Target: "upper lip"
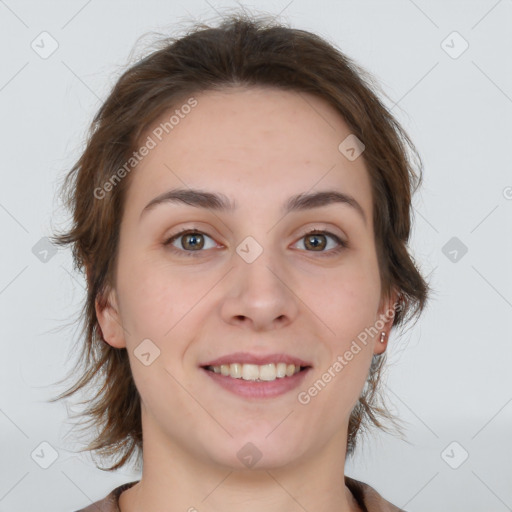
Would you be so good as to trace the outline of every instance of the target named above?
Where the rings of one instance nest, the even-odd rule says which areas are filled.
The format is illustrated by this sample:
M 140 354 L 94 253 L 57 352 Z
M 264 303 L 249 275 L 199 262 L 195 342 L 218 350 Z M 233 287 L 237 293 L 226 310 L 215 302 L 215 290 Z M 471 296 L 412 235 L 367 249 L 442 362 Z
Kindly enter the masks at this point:
M 262 355 L 253 354 L 246 352 L 238 352 L 225 355 L 201 365 L 199 366 L 215 366 L 226 365 L 234 363 L 248 364 L 263 365 L 273 363 L 283 363 L 306 367 L 311 366 L 309 362 L 303 360 L 297 357 L 282 353 L 278 353 Z

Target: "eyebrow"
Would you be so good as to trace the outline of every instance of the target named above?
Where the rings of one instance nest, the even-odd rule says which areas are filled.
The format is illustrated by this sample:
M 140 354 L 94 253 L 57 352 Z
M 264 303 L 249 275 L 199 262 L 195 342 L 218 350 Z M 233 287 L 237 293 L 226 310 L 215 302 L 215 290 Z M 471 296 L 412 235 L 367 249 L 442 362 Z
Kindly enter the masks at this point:
M 188 189 L 178 188 L 162 193 L 150 201 L 143 209 L 141 213 L 140 218 L 147 212 L 158 205 L 171 203 L 180 203 L 199 208 L 209 209 L 220 212 L 233 213 L 237 208 L 236 202 L 231 200 L 223 194 L 210 192 L 198 189 L 186 188 Z M 365 212 L 362 207 L 353 196 L 334 190 L 326 190 L 310 193 L 303 193 L 292 196 L 283 204 L 281 211 L 283 215 L 293 212 L 302 211 L 334 204 L 344 204 L 353 208 L 362 218 L 365 224 L 367 224 L 367 220 Z

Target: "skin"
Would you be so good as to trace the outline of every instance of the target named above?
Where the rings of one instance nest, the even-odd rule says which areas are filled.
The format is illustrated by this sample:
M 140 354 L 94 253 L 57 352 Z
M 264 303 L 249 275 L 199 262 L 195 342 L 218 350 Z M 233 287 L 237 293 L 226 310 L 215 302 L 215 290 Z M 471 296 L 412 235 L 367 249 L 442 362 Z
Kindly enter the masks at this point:
M 140 482 L 120 495 L 121 512 L 144 510 L 186 511 L 193 507 L 202 512 L 246 510 L 272 512 L 314 510 L 318 512 L 359 510 L 343 479 L 349 416 L 364 386 L 373 355 L 385 351 L 393 319 L 364 345 L 360 343 L 361 350 L 306 406 L 297 401 L 297 392 L 307 390 L 350 346 L 357 336 L 391 309 L 397 296 L 382 297 L 372 220 L 372 200 L 369 176 L 362 156 L 350 162 L 337 147 L 351 132 L 343 119 L 326 101 L 311 95 L 266 88 L 239 88 L 195 95 L 198 104 L 132 171 L 121 227 L 115 286 L 108 295 L 109 306 L 96 309 L 104 338 L 111 346 L 127 349 L 135 383 L 142 399 L 143 449 L 143 474 Z M 271 399 L 244 399 L 222 389 L 198 365 L 234 351 L 261 353 L 285 352 L 310 361 L 313 367 L 299 389 Z M 160 194 L 176 187 L 191 187 L 224 194 L 239 204 L 236 214 L 216 212 L 183 204 L 162 204 L 140 215 L 146 204 Z M 281 216 L 280 207 L 290 195 L 332 189 L 352 195 L 365 211 L 366 223 L 353 207 L 339 203 Z M 182 235 L 172 243 L 178 254 L 162 244 L 182 227 L 206 234 L 200 255 L 188 258 L 190 237 Z M 350 244 L 336 255 L 331 250 L 339 246 L 333 238 L 319 236 L 320 253 L 307 244 L 306 228 L 327 230 Z M 264 250 L 254 262 L 246 263 L 235 250 L 247 236 L 252 236 Z M 145 367 L 133 353 L 143 339 L 149 339 L 160 349 L 160 356 Z M 249 441 L 263 454 L 256 465 L 247 469 L 236 454 Z M 380 343 L 380 331 L 386 332 L 386 343 Z M 154 126 L 170 116 L 167 112 Z

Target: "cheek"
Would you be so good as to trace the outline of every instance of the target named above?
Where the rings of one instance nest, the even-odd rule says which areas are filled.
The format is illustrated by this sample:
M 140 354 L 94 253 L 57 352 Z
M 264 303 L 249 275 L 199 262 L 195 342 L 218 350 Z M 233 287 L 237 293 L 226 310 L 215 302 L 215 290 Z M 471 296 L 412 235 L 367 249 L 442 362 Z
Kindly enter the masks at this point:
M 123 323 L 130 336 L 132 343 L 140 342 L 139 338 L 160 339 L 174 325 L 173 317 L 178 314 L 182 304 L 183 296 L 183 287 L 171 285 L 155 267 L 154 263 L 139 261 L 119 260 L 118 277 L 118 294 L 120 298 L 120 310 Z
M 124 326 L 130 334 L 132 344 L 139 343 L 141 339 L 147 338 L 154 339 L 160 345 L 167 345 L 167 341 L 190 319 L 190 314 L 203 299 L 218 280 L 218 276 L 214 272 L 196 273 L 178 267 L 161 260 L 151 260 L 142 258 L 137 262 L 135 258 L 131 261 L 120 262 L 118 276 L 118 286 L 121 303 L 120 307 Z
M 312 300 L 319 315 L 334 332 L 337 339 L 344 340 L 352 336 L 357 336 L 358 332 L 374 322 L 378 310 L 380 299 L 380 286 L 378 270 L 360 263 L 348 265 L 336 272 L 331 273 L 322 285 L 317 287 Z
M 133 342 L 146 338 L 162 339 L 204 299 L 219 280 L 219 271 L 212 268 L 194 271 L 194 265 L 173 265 L 159 255 L 149 256 L 136 251 L 136 247 L 124 247 L 123 257 L 118 261 L 118 287 L 123 323 L 128 331 L 137 337 Z M 326 327 L 326 335 L 331 334 L 337 340 L 346 340 L 357 335 L 373 321 L 379 305 L 380 291 L 379 273 L 375 255 L 370 246 L 353 253 L 337 268 L 305 270 L 299 265 L 294 274 L 294 291 Z
M 355 404 L 367 377 L 372 358 L 375 332 L 374 326 L 377 319 L 380 296 L 380 287 L 378 270 L 360 261 L 358 264 L 348 266 L 331 279 L 329 286 L 329 293 L 317 295 L 319 302 L 316 306 L 323 323 L 329 327 L 325 342 L 328 353 L 328 361 L 326 367 L 321 369 L 320 379 L 329 381 L 330 392 L 324 396 L 327 402 L 332 399 L 341 407 L 340 411 L 350 410 Z

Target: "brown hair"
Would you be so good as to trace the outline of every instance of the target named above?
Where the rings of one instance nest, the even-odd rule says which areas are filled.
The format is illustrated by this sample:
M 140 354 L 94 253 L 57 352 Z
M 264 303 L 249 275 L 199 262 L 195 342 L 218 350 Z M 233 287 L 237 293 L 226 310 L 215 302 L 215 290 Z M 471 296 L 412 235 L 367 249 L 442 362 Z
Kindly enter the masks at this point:
M 98 198 L 98 191 L 125 165 L 139 145 L 142 134 L 164 112 L 194 94 L 210 90 L 224 90 L 234 86 L 266 86 L 316 95 L 324 99 L 340 113 L 352 131 L 365 145 L 364 158 L 372 183 L 374 231 L 383 297 L 389 297 L 392 291 L 399 291 L 400 299 L 392 326 L 403 325 L 423 310 L 429 289 L 408 252 L 412 213 L 411 196 L 421 181 L 421 160 L 407 135 L 374 92 L 377 87 L 371 76 L 327 41 L 307 31 L 289 28 L 271 18 L 236 13 L 224 17 L 216 28 L 199 23 L 183 37 L 162 39 L 160 47 L 125 71 L 94 118 L 85 149 L 65 179 L 62 189 L 64 199 L 74 218 L 69 231 L 52 237 L 56 244 L 71 245 L 75 268 L 87 276 L 87 296 L 82 308 L 83 334 L 80 357 L 70 375 L 79 377 L 73 386 L 52 401 L 68 397 L 96 382 L 95 395 L 81 415 L 97 430 L 95 439 L 83 451 L 94 451 L 103 457 L 116 457 L 116 462 L 103 470 L 114 470 L 124 465 L 133 455 L 142 453 L 142 435 L 140 397 L 133 381 L 126 349 L 116 349 L 103 341 L 95 310 L 95 299 L 103 305 L 110 289 L 116 286 L 113 279 L 117 258 L 119 233 L 125 194 L 130 182 L 129 174 L 110 188 L 104 198 Z M 387 408 L 379 405 L 381 372 L 387 356 L 383 354 L 374 355 L 365 387 L 350 416 L 346 456 L 354 452 L 357 434 L 371 424 L 387 431 L 379 418 L 397 421 Z M 417 158 L 418 174 L 414 170 L 409 151 Z

